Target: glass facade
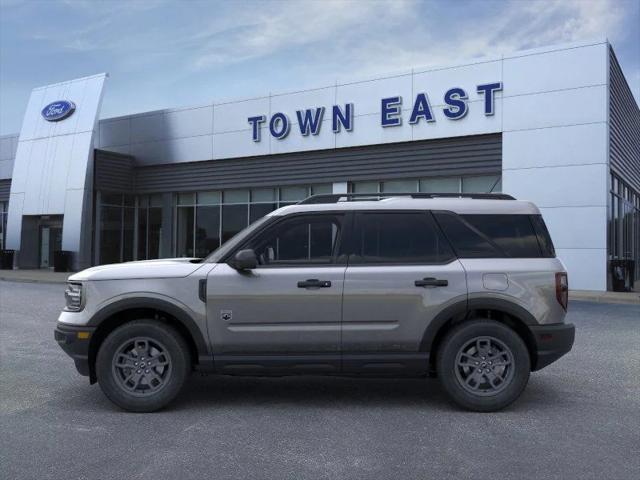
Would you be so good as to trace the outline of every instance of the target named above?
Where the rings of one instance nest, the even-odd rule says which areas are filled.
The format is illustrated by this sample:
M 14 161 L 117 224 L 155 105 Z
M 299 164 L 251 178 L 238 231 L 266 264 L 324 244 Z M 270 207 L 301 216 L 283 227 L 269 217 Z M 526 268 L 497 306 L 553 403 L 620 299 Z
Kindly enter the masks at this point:
M 608 220 L 608 255 L 609 259 L 608 280 L 608 288 L 616 291 L 627 290 L 638 290 L 640 275 L 640 193 L 634 190 L 626 183 L 612 172 L 610 190 L 610 200 Z
M 156 259 L 161 257 L 160 243 L 162 234 L 162 199 L 161 195 L 144 195 L 137 197 L 136 219 L 137 229 L 136 243 L 137 241 L 136 256 L 136 260 Z
M 8 202 L 0 202 L 0 250 L 5 249 L 6 239 L 7 224 L 8 208 Z
M 97 264 L 103 264 L 134 260 L 154 259 L 173 256 L 203 258 L 247 226 L 275 209 L 296 203 L 311 195 L 332 193 L 333 184 L 315 184 L 274 187 L 173 193 L 173 213 L 165 212 L 165 221 L 172 221 L 172 230 L 163 245 L 163 229 L 171 228 L 163 223 L 163 203 L 161 194 L 143 195 L 136 196 L 119 193 L 100 192 L 97 198 L 97 208 L 99 212 L 99 223 Z M 355 182 L 349 184 L 350 191 L 361 193 L 396 192 L 499 192 L 501 187 L 499 175 L 491 176 L 452 177 Z M 6 222 L 6 203 L 0 206 Z
M 483 176 L 447 177 L 436 177 L 421 179 L 410 179 L 382 181 L 374 181 L 352 182 L 349 185 L 350 191 L 354 193 L 392 193 L 396 192 L 449 193 L 500 193 L 502 188 L 501 179 L 501 175 Z
M 101 192 L 97 200 L 97 209 L 99 213 L 98 249 L 97 264 L 115 263 L 134 260 L 156 259 L 165 256 L 161 250 L 162 226 L 162 195 L 147 195 L 135 196 L 127 194 Z
M 332 193 L 332 184 L 317 185 L 212 191 L 182 193 L 176 194 L 175 219 L 175 237 L 176 257 L 204 257 L 251 223 L 277 208 L 296 203 L 313 194 Z
M 133 195 L 122 194 L 102 193 L 98 204 L 100 218 L 99 237 L 99 264 L 115 263 L 134 260 L 135 209 L 135 204 Z

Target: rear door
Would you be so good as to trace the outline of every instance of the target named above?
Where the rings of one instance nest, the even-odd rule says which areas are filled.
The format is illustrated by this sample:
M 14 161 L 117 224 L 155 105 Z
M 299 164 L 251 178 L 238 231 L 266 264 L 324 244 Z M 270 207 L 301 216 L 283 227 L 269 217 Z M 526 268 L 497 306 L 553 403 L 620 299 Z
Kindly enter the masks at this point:
M 343 370 L 373 372 L 406 369 L 427 370 L 427 353 L 421 350 L 421 341 L 430 321 L 442 310 L 453 303 L 466 301 L 467 292 L 465 272 L 461 264 L 455 257 L 450 246 L 439 230 L 430 212 L 417 211 L 385 212 L 357 212 L 353 233 L 349 247 L 351 252 L 345 278 L 343 301 L 343 321 L 342 336 Z

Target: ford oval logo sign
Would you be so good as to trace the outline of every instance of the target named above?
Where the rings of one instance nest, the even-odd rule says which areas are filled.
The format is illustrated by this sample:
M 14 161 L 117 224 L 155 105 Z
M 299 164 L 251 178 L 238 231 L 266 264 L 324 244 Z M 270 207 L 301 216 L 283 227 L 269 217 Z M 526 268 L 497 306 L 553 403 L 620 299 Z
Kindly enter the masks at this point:
M 65 100 L 61 100 L 48 104 L 41 112 L 42 116 L 46 121 L 54 122 L 62 120 L 72 115 L 75 110 L 76 106 L 73 102 Z

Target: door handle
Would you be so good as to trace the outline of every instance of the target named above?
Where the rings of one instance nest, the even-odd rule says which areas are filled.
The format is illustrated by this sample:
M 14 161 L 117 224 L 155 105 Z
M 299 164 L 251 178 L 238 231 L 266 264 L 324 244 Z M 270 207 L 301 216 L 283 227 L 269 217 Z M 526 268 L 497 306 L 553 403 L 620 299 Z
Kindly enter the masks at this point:
M 327 288 L 331 287 L 331 281 L 324 281 L 316 279 L 306 279 L 308 280 L 298 282 L 297 285 L 298 288 Z
M 437 279 L 432 277 L 428 277 L 421 280 L 416 280 L 414 283 L 416 287 L 441 287 L 448 286 L 448 280 L 444 279 Z

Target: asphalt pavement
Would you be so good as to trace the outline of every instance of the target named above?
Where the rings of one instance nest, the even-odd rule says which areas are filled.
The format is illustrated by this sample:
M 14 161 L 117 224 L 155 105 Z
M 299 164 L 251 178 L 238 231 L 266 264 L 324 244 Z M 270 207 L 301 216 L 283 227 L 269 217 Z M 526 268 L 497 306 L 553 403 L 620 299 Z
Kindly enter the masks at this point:
M 450 403 L 435 379 L 365 379 L 305 377 L 265 378 L 240 378 L 194 375 L 179 400 L 166 410 L 152 414 L 123 413 L 103 396 L 101 389 L 76 373 L 72 362 L 53 340 L 53 329 L 63 302 L 63 285 L 0 282 L 0 480 L 9 479 L 271 479 L 401 479 L 635 479 L 640 478 L 640 305 L 571 302 L 568 320 L 577 325 L 575 349 L 556 363 L 533 375 L 521 399 L 504 411 L 490 414 L 463 412 Z

